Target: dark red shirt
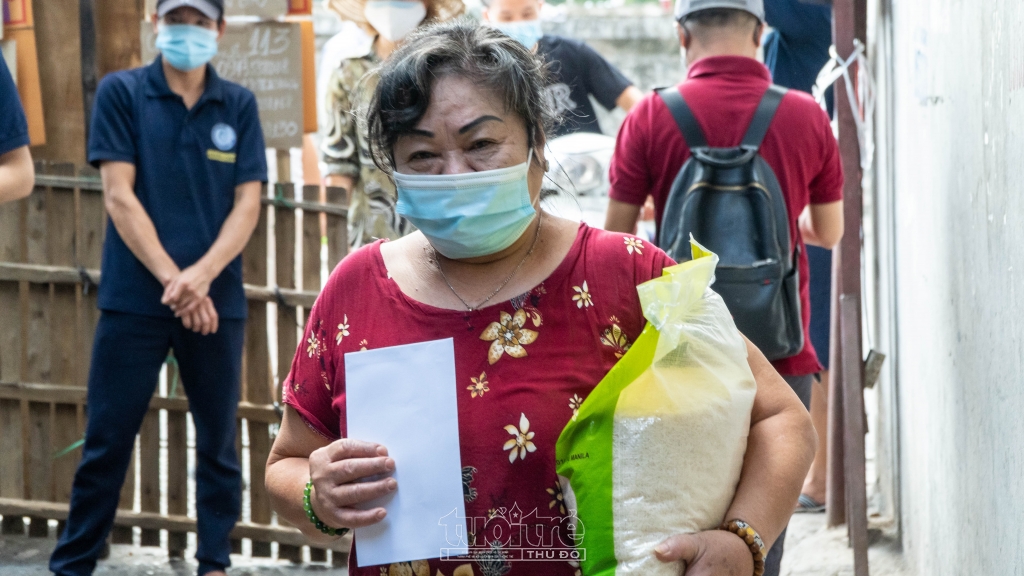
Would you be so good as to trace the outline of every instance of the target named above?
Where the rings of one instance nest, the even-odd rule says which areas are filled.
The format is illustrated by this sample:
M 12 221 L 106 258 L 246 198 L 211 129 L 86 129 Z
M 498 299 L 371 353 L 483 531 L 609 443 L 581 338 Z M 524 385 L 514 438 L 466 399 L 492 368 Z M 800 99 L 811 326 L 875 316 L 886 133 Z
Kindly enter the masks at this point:
M 544 282 L 518 297 L 471 312 L 440 309 L 411 299 L 391 279 L 376 242 L 351 254 L 336 268 L 312 309 L 303 340 L 284 385 L 284 402 L 295 408 L 309 426 L 329 440 L 347 436 L 345 368 L 345 353 L 447 338 L 454 338 L 463 487 L 470 550 L 476 557 L 450 561 L 431 560 L 358 568 L 355 553 L 349 559 L 349 575 L 408 574 L 412 576 L 573 576 L 579 573 L 579 564 L 566 560 L 567 547 L 549 536 L 568 516 L 555 469 L 555 444 L 559 434 L 594 387 L 631 346 L 645 325 L 636 286 L 659 275 L 672 262 L 662 251 L 631 235 L 615 234 L 581 225 L 574 245 L 561 264 Z M 533 544 L 512 534 L 544 534 L 545 544 Z M 542 551 L 550 561 L 524 561 Z
M 831 203 L 842 199 L 843 175 L 839 150 L 827 115 L 809 95 L 791 90 L 784 98 L 762 144 L 761 154 L 774 171 L 784 192 L 789 215 L 791 237 L 804 246 L 797 224 L 798 217 L 807 205 Z M 670 112 L 660 97 L 652 95 L 639 102 L 627 117 L 620 131 L 610 169 L 611 199 L 641 206 L 649 194 L 654 199 L 657 223 L 661 221 L 672 183 L 691 153 Z M 733 147 L 739 144 L 751 121 L 758 104 L 771 82 L 770 71 L 754 59 L 736 56 L 718 56 L 701 59 L 690 68 L 687 79 L 679 87 L 712 147 Z M 810 313 L 806 249 L 800 252 L 799 271 L 805 339 L 804 349 L 796 356 L 772 362 L 776 369 L 784 376 L 800 376 L 816 373 L 822 369 L 808 334 Z

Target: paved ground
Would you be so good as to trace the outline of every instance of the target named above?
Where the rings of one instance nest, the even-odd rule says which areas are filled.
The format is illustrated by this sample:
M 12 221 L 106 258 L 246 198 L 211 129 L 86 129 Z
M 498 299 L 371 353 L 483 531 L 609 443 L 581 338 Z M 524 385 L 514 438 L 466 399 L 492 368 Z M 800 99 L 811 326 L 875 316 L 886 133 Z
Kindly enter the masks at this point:
M 194 560 L 186 561 L 168 561 L 166 552 L 158 548 L 116 545 L 111 548 L 111 557 L 100 562 L 95 572 L 95 576 L 189 576 L 195 574 L 197 566 Z M 51 574 L 46 568 L 49 555 L 56 543 L 54 539 L 29 538 L 21 536 L 0 536 L 0 576 L 38 576 Z M 334 568 L 325 564 L 313 564 L 295 565 L 288 562 L 232 556 L 233 567 L 229 569 L 229 576 L 297 576 L 301 575 L 332 576 L 347 576 L 347 570 Z M 193 549 L 187 556 L 195 554 Z
M 796 514 L 791 521 L 786 544 L 781 576 L 853 576 L 852 550 L 847 546 L 846 526 L 830 530 L 825 528 L 825 514 Z M 871 576 L 911 576 L 912 574 L 904 565 L 897 540 L 876 532 L 873 545 L 869 548 L 869 563 Z
M 845 528 L 830 530 L 824 529 L 824 514 L 796 515 L 791 522 L 781 576 L 853 576 L 852 551 L 847 547 Z M 158 549 L 119 545 L 112 548 L 111 558 L 100 563 L 96 576 L 187 576 L 195 573 L 195 561 L 168 562 L 165 553 Z M 32 539 L 20 536 L 2 536 L 0 540 L 0 573 L 4 576 L 35 576 L 47 574 L 46 561 L 55 542 L 51 539 Z M 346 570 L 319 564 L 294 565 L 284 562 L 233 557 L 234 567 L 228 571 L 230 576 L 295 576 L 304 575 L 341 576 L 347 574 Z M 911 576 L 903 567 L 901 556 L 891 540 L 881 537 L 870 550 L 871 576 Z

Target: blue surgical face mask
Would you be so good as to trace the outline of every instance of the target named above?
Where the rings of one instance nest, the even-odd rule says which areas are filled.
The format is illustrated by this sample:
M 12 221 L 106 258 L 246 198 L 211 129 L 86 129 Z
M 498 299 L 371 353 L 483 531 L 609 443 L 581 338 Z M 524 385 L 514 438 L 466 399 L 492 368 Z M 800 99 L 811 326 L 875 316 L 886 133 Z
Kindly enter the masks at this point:
M 528 228 L 536 214 L 528 189 L 528 174 L 532 156 L 532 148 L 526 163 L 502 169 L 456 174 L 429 175 L 393 174 L 398 193 L 397 212 L 405 217 L 420 230 L 439 253 L 450 259 L 466 259 L 495 254 L 510 247 Z
M 193 25 L 181 24 L 161 24 L 158 27 L 156 47 L 171 66 L 182 71 L 189 71 L 206 64 L 216 55 L 218 47 L 217 43 L 218 31 Z
M 493 22 L 492 26 L 524 45 L 528 49 L 533 49 L 537 44 L 543 35 L 540 19 L 529 20 L 510 22 Z

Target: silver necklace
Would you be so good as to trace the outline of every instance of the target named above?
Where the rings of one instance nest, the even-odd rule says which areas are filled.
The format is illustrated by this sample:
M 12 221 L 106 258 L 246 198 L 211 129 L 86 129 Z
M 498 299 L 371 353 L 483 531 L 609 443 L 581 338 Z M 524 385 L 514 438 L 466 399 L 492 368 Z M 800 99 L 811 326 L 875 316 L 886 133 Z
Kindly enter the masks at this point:
M 513 279 L 523 266 L 534 250 L 538 240 L 543 220 L 542 217 L 543 212 L 538 211 L 538 223 L 533 240 L 529 249 L 526 254 L 516 267 L 494 291 L 476 306 L 471 306 L 456 290 L 444 272 L 441 266 L 436 249 L 434 251 L 434 261 L 436 266 L 442 277 L 451 291 L 462 303 L 470 312 L 478 310 L 486 304 L 495 296 Z

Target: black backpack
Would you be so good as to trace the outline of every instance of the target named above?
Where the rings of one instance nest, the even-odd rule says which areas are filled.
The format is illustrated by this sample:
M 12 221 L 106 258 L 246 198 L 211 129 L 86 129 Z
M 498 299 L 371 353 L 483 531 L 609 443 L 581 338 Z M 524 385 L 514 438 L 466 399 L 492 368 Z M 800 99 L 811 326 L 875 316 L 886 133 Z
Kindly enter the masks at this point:
M 659 229 L 658 245 L 678 262 L 691 260 L 690 236 L 720 257 L 713 289 L 722 296 L 739 329 L 772 361 L 793 356 L 803 349 L 804 343 L 798 273 L 799 245 L 790 239 L 788 209 L 779 183 L 772 169 L 758 151 L 786 90 L 773 85 L 766 92 L 740 145 L 733 148 L 711 148 L 685 100 L 676 86 L 656 91 L 673 115 L 692 153 L 673 183 Z

